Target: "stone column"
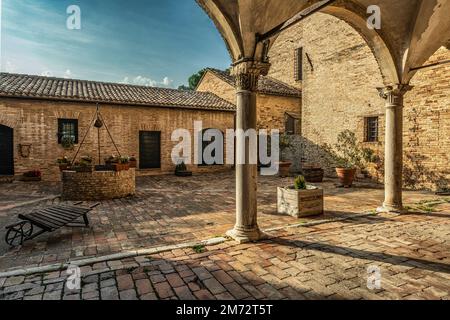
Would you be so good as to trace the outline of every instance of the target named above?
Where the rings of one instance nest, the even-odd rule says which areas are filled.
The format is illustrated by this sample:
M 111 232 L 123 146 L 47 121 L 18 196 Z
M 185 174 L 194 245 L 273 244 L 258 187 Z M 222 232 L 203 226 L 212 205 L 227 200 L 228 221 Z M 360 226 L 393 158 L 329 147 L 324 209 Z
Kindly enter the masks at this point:
M 257 163 L 250 163 L 250 153 L 257 150 L 250 150 L 249 140 L 238 134 L 236 138 L 236 224 L 233 230 L 231 230 L 226 234 L 241 243 L 255 241 L 262 238 L 263 234 L 260 230 L 257 223 Z M 269 68 L 269 64 L 252 61 L 246 61 L 233 65 L 233 74 L 236 78 L 237 98 L 237 104 L 236 127 L 238 133 L 240 129 L 245 132 L 250 129 L 256 130 L 257 120 L 256 93 L 259 76 L 267 74 Z M 238 160 L 246 158 L 243 163 L 239 163 Z
M 404 94 L 412 88 L 407 85 L 395 85 L 379 89 L 380 96 L 386 100 L 386 113 L 385 136 L 385 201 L 379 211 L 384 212 L 388 212 L 401 213 L 403 209 L 402 195 L 403 179 L 403 100 Z

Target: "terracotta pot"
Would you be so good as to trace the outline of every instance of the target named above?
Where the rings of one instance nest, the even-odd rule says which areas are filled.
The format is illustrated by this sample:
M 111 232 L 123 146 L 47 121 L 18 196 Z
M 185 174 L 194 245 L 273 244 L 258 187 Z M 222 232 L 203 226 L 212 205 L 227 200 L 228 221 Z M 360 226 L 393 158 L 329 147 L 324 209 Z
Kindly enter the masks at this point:
M 342 186 L 350 188 L 352 185 L 354 181 L 356 174 L 356 169 L 354 168 L 336 168 L 336 172 Z
M 283 161 L 279 163 L 279 176 L 282 177 L 289 177 L 290 175 L 290 169 L 292 165 L 292 162 L 288 161 Z

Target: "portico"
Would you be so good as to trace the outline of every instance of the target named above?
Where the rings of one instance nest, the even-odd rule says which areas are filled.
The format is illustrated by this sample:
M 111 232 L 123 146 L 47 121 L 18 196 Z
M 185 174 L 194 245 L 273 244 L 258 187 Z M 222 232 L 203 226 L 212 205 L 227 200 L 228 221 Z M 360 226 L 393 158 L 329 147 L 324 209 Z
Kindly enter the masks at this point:
M 345 21 L 361 34 L 371 49 L 378 63 L 384 81 L 380 85 L 380 94 L 386 101 L 385 200 L 379 211 L 402 212 L 403 207 L 402 198 L 403 175 L 402 171 L 403 145 L 403 97 L 410 88 L 410 82 L 416 72 L 436 50 L 446 43 L 450 37 L 450 22 L 448 18 L 450 11 L 450 0 L 401 0 L 395 1 L 381 0 L 369 1 L 365 0 L 343 1 L 324 0 L 320 1 L 285 0 L 282 7 L 277 0 L 197 0 L 214 22 L 225 41 L 233 61 L 233 71 L 237 80 L 237 127 L 247 130 L 256 128 L 255 114 L 256 106 L 254 96 L 258 76 L 266 74 L 271 65 L 266 56 L 280 31 L 298 21 L 318 11 L 334 16 Z M 240 242 L 255 241 L 262 237 L 257 225 L 256 176 L 256 167 L 248 164 L 237 167 L 236 174 L 237 197 L 236 204 L 236 227 L 228 234 Z M 367 8 L 371 5 L 378 5 L 381 11 L 381 30 L 367 27 Z M 237 152 L 248 152 L 247 142 L 240 139 L 237 143 Z

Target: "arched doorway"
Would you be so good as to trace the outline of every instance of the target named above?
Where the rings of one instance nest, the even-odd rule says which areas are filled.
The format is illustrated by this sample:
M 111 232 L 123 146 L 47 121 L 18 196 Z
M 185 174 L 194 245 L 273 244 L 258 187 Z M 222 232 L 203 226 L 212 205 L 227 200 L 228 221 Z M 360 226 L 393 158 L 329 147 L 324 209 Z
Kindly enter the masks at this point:
M 0 176 L 7 176 L 14 175 L 14 159 L 13 138 L 13 129 L 6 126 L 0 125 Z

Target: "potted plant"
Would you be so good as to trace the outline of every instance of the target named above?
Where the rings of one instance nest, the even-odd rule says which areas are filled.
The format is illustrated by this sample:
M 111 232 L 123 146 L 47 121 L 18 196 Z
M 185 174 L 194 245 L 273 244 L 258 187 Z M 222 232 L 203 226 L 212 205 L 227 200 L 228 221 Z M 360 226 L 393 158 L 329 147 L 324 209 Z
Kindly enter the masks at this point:
M 87 156 L 83 156 L 79 162 L 75 163 L 74 167 L 72 168 L 77 172 L 83 172 L 92 173 L 93 171 L 93 164 L 92 166 L 93 161 L 92 157 Z
M 40 170 L 34 170 L 26 172 L 22 175 L 22 176 L 21 180 L 27 182 L 34 182 L 41 181 L 42 179 L 42 174 Z
M 349 130 L 345 130 L 338 135 L 338 140 L 335 146 L 337 153 L 331 152 L 337 165 L 336 170 L 340 183 L 343 187 L 350 188 L 353 184 L 358 169 L 362 171 L 365 167 L 365 163 L 371 162 L 373 157 L 371 157 L 372 153 L 367 149 L 361 148 L 358 143 L 355 133 Z
M 67 136 L 65 136 L 65 135 L 61 137 L 61 146 L 66 150 L 72 150 L 74 147 L 75 143 L 75 139 L 73 137 Z
M 175 169 L 175 175 L 181 177 L 187 177 L 192 176 L 192 172 L 188 171 L 187 168 L 187 167 L 184 161 L 180 161 L 182 162 L 178 164 Z
M 132 168 L 137 168 L 137 161 L 136 157 L 133 156 L 129 158 L 129 167 Z
M 65 156 L 56 160 L 59 166 L 60 171 L 62 172 L 70 169 L 71 163 L 71 161 Z
M 281 135 L 280 138 L 280 153 L 279 172 L 279 176 L 282 177 L 286 177 L 290 176 L 290 170 L 292 165 L 292 161 L 288 159 L 285 158 L 285 151 L 294 149 L 290 138 L 286 135 Z
M 277 203 L 278 209 L 278 213 L 283 214 L 287 214 L 297 218 L 323 214 L 324 210 L 323 189 L 312 185 L 308 185 L 305 178 L 302 176 L 298 176 L 295 180 L 293 186 L 285 187 L 278 187 L 278 199 Z

